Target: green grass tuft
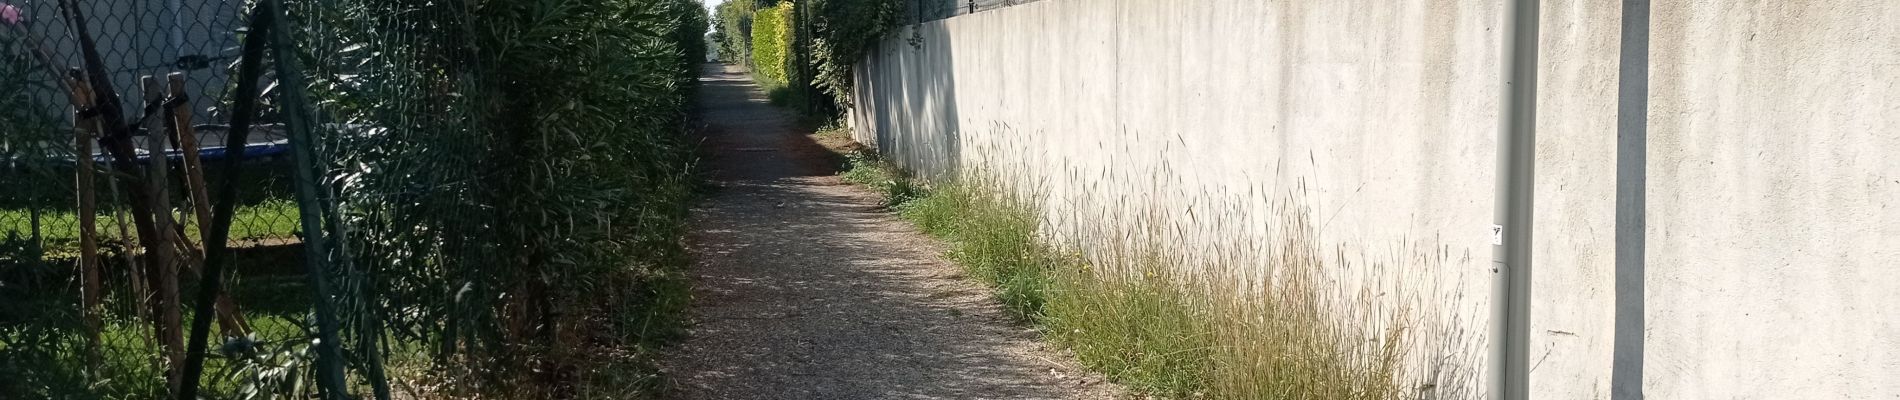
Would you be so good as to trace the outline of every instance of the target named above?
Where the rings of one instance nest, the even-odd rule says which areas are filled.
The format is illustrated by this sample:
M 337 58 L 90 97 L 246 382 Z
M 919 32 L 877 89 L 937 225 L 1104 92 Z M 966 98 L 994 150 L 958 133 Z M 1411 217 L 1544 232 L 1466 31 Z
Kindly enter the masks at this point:
M 1406 308 L 1384 306 L 1363 293 L 1350 293 L 1326 286 L 1319 272 L 1328 266 L 1302 217 L 1288 217 L 1283 240 L 1270 244 L 1265 261 L 1234 254 L 1214 254 L 1200 262 L 1170 255 L 1165 249 L 1182 247 L 1154 231 L 1106 232 L 1057 247 L 1044 240 L 1038 203 L 979 175 L 924 191 L 901 189 L 917 187 L 900 171 L 871 155 L 853 155 L 845 180 L 878 189 L 904 218 L 953 246 L 948 256 L 968 269 L 970 275 L 995 289 L 997 298 L 1017 315 L 1038 326 L 1048 338 L 1069 348 L 1083 364 L 1136 391 L 1164 397 L 1236 399 L 1396 399 L 1414 395 L 1406 389 L 1412 382 L 1400 367 L 1408 341 Z M 1265 269 L 1278 278 L 1266 281 L 1246 281 L 1244 272 Z M 1194 275 L 1182 271 L 1212 271 Z
M 231 229 L 231 238 L 238 240 L 271 239 L 296 239 L 301 231 L 296 202 L 272 198 L 253 205 L 240 206 L 236 210 Z M 48 253 L 55 255 L 78 252 L 79 222 L 76 212 L 67 210 L 43 212 L 39 217 L 38 230 Z M 0 209 L 0 237 L 12 234 L 30 238 L 35 228 L 31 211 L 22 209 Z M 103 242 L 120 240 L 120 232 L 114 212 L 102 210 L 96 218 L 98 238 Z M 188 220 L 184 228 L 187 238 L 195 243 L 201 239 L 197 220 Z
M 893 166 L 887 163 L 873 153 L 865 152 L 846 154 L 848 168 L 840 175 L 844 181 L 873 188 L 881 194 L 885 200 L 886 206 L 894 208 L 903 208 L 908 203 L 927 197 L 928 190 Z

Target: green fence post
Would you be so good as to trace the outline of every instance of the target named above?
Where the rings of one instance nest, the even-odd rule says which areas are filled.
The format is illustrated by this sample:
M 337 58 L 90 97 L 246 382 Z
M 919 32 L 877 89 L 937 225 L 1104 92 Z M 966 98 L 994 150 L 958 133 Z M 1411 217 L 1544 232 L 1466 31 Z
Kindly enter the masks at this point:
M 321 185 L 316 174 L 316 142 L 314 136 L 313 117 L 305 91 L 306 86 L 288 27 L 289 19 L 281 0 L 265 0 L 271 6 L 276 29 L 271 29 L 272 48 L 279 79 L 283 82 L 283 104 L 281 109 L 290 143 L 300 221 L 302 227 L 309 282 L 314 293 L 318 336 L 316 374 L 323 399 L 344 399 L 348 388 L 344 373 L 344 363 L 339 336 L 338 320 L 326 276 L 329 252 L 322 214 L 323 202 L 318 193 Z

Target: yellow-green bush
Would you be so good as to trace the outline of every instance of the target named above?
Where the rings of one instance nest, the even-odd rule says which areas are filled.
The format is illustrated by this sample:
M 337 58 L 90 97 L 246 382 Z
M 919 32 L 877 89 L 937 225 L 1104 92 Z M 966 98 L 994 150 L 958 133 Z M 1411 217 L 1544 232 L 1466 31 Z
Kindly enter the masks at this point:
M 753 19 L 752 32 L 752 66 L 756 74 L 768 81 L 767 85 L 782 86 L 789 82 L 794 38 L 792 10 L 794 6 L 791 2 L 783 2 L 774 7 L 759 10 Z

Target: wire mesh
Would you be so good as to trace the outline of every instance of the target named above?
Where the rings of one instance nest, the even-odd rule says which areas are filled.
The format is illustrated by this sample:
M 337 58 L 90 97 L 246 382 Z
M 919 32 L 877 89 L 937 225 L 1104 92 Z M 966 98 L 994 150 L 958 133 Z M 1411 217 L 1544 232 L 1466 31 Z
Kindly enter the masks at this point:
M 309 342 L 302 328 L 307 312 L 274 281 L 298 273 L 303 260 L 282 254 L 300 245 L 289 181 L 280 177 L 289 164 L 277 153 L 286 147 L 280 127 L 264 126 L 252 141 L 232 149 L 225 144 L 230 105 L 229 82 L 245 6 L 242 1 L 202 0 L 75 2 L 0 0 L 0 97 L 0 144 L 5 169 L 0 176 L 0 254 L 0 377 L 0 398 L 165 398 L 177 383 L 184 348 L 185 322 L 191 319 L 187 296 L 203 272 L 208 182 L 230 182 L 243 188 L 230 244 L 242 279 L 231 284 L 235 307 L 222 310 L 217 337 L 263 346 Z M 264 375 L 242 372 L 256 366 L 235 352 L 213 361 L 210 386 L 225 397 L 236 397 Z M 79 109 L 116 109 L 126 129 L 112 130 L 75 123 Z M 75 107 L 73 97 L 83 85 L 94 95 L 116 94 L 116 107 Z M 228 156 L 244 159 L 238 169 L 204 168 Z M 98 73 L 104 80 L 73 79 L 73 72 Z M 81 175 L 92 175 L 89 186 L 76 183 Z
M 704 56 L 705 11 L 693 0 L 447 2 L 412 0 L 0 0 L 0 358 L 0 398 L 175 398 L 194 391 L 202 398 L 390 398 L 473 393 L 522 381 L 571 381 L 584 373 L 568 358 L 589 335 L 636 336 L 642 332 L 587 315 L 631 303 L 601 304 L 682 257 L 678 243 L 690 185 L 690 151 L 679 136 L 694 67 Z M 209 326 L 208 351 L 194 352 L 192 324 Z M 269 43 L 268 51 L 246 53 L 253 43 Z M 242 90 L 248 77 L 264 82 L 254 90 Z M 228 236 L 216 229 L 228 217 Z
M 926 22 L 950 18 L 955 16 L 971 14 L 1038 1 L 1040 0 L 906 0 L 905 23 L 912 23 Z

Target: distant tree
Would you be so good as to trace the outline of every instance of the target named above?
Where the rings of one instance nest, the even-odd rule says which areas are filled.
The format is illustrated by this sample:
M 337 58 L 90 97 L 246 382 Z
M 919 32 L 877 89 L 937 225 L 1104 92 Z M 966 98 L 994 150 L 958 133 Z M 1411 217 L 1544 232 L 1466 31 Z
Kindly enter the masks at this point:
M 753 17 L 761 2 L 742 0 L 732 0 L 722 3 L 715 8 L 713 19 L 714 37 L 718 44 L 716 51 L 720 60 L 734 64 L 746 64 L 750 62 Z

